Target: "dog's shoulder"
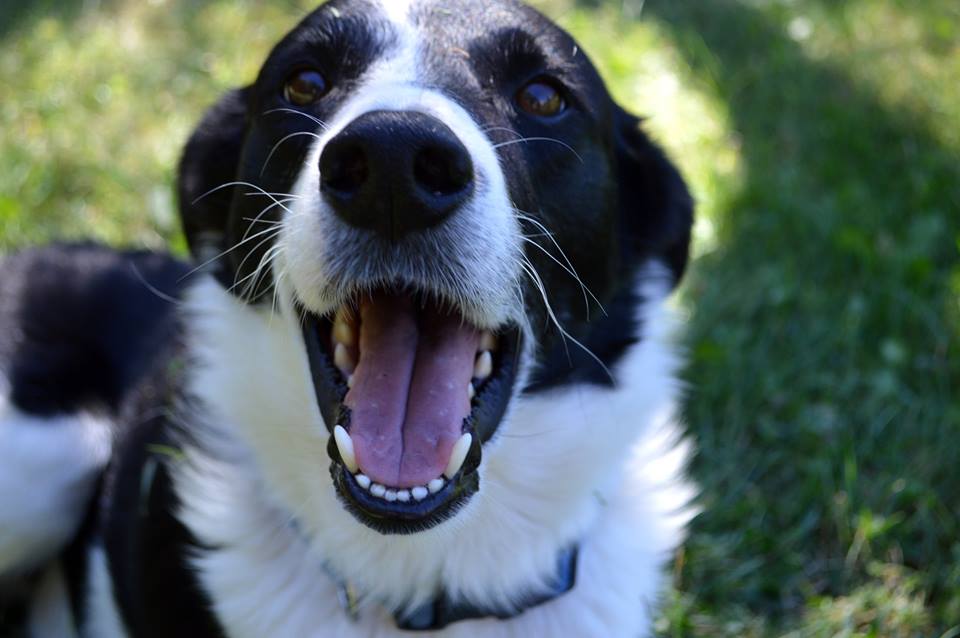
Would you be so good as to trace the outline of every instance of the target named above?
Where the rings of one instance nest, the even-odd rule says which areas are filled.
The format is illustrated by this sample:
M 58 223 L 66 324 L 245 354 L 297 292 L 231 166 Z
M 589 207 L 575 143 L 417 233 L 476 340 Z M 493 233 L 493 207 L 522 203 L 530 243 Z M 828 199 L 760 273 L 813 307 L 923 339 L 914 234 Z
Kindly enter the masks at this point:
M 169 255 L 139 251 L 121 252 L 90 243 L 62 244 L 27 250 L 5 257 L 0 265 L 0 324 L 5 328 L 0 335 L 0 367 L 8 382 L 11 403 L 26 413 L 44 416 L 74 412 L 91 407 L 105 412 L 115 411 L 149 366 L 158 349 L 172 334 L 177 296 L 189 267 Z

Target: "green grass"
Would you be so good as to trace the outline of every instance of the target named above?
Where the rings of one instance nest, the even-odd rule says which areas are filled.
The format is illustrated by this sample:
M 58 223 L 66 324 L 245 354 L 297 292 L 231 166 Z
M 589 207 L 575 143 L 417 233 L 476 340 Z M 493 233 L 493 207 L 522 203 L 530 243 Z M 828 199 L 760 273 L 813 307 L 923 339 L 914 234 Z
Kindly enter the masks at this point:
M 695 261 L 679 302 L 689 317 L 686 420 L 700 451 L 691 469 L 703 488 L 702 511 L 674 565 L 675 585 L 657 627 L 661 636 L 889 637 L 960 636 L 960 49 L 960 6 L 953 0 L 649 0 L 641 2 L 545 0 L 538 3 L 580 38 L 623 103 L 649 116 L 648 127 L 681 164 L 699 202 Z M 115 243 L 182 248 L 171 195 L 172 169 L 183 141 L 202 111 L 223 89 L 250 80 L 268 48 L 310 2 L 164 1 L 66 4 L 49 1 L 0 11 L 0 250 L 63 236 L 93 236 Z

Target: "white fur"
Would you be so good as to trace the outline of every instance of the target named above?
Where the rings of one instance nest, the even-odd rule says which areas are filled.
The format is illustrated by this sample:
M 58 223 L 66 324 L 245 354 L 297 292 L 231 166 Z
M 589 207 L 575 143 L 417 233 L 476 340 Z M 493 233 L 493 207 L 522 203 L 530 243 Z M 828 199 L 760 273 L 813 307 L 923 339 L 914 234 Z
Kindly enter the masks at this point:
M 80 633 L 83 638 L 124 638 L 128 635 L 121 620 L 114 595 L 112 581 L 108 568 L 105 550 L 98 545 L 90 551 L 89 558 L 87 580 L 87 598 L 89 605 L 86 611 L 86 618 Z
M 37 567 L 61 550 L 80 524 L 99 472 L 108 460 L 111 446 L 110 424 L 104 417 L 83 413 L 51 417 L 39 417 L 22 412 L 9 402 L 6 379 L 0 373 L 0 505 L 0 580 L 13 577 Z
M 615 369 L 619 388 L 572 387 L 530 398 L 518 398 L 494 441 L 485 446 L 480 491 L 455 518 L 428 531 L 408 536 L 383 536 L 358 523 L 337 501 L 328 471 L 327 434 L 313 396 L 302 342 L 295 321 L 237 301 L 211 280 L 198 285 L 187 298 L 193 327 L 191 342 L 199 362 L 190 385 L 211 409 L 207 429 L 220 461 L 188 448 L 188 460 L 177 467 L 174 479 L 184 502 L 181 518 L 201 542 L 222 548 L 197 557 L 196 564 L 222 621 L 235 636 L 284 635 L 385 636 L 397 633 L 387 611 L 428 600 L 438 586 L 478 604 L 503 604 L 551 576 L 557 551 L 568 544 L 580 543 L 578 586 L 570 593 L 508 621 L 473 621 L 453 624 L 443 635 L 637 635 L 646 630 L 660 585 L 662 565 L 681 538 L 690 492 L 681 477 L 684 448 L 676 445 L 671 415 L 678 388 L 673 375 L 678 362 L 668 342 L 669 317 L 655 294 L 643 313 L 648 332 Z M 340 611 L 332 574 L 353 584 L 365 597 L 360 621 L 353 623 Z M 648 296 L 659 285 L 646 280 Z

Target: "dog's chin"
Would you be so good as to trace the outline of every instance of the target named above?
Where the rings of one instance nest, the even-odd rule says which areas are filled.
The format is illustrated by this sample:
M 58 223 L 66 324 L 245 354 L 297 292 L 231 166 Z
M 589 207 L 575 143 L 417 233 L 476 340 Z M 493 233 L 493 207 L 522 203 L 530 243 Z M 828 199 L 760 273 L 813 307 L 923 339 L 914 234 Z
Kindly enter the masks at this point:
M 479 470 L 483 445 L 494 436 L 512 398 L 522 344 L 520 328 L 507 324 L 490 331 L 471 325 L 455 305 L 427 293 L 399 286 L 359 293 L 330 315 L 318 315 L 298 301 L 304 340 L 318 406 L 331 435 L 328 447 L 333 484 L 344 507 L 361 523 L 383 534 L 406 534 L 424 531 L 454 516 L 480 488 Z

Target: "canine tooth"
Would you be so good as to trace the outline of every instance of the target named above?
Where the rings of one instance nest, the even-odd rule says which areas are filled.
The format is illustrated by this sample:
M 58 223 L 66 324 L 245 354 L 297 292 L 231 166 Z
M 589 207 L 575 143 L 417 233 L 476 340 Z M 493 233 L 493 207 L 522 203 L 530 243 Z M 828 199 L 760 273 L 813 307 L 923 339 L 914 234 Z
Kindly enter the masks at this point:
M 446 469 L 443 474 L 447 479 L 452 479 L 461 468 L 469 451 L 472 441 L 472 435 L 465 432 L 455 444 L 452 451 L 451 456 Z
M 351 374 L 355 367 L 355 363 L 349 351 L 345 345 L 341 343 L 337 343 L 334 350 L 334 363 L 340 370 L 346 374 Z
M 389 502 L 393 502 L 397 500 L 398 494 L 396 490 L 386 490 L 383 498 Z
M 359 468 L 356 459 L 353 443 L 349 435 L 342 426 L 336 425 L 333 432 L 337 446 L 344 464 L 351 473 L 357 472 Z
M 351 374 L 347 376 L 347 387 L 352 389 L 354 381 L 354 376 L 355 375 Z
M 396 499 L 401 502 L 407 502 L 411 499 L 411 494 L 409 490 L 403 489 L 405 490 L 398 490 L 396 493 Z
M 472 382 L 471 382 L 469 383 L 468 384 L 468 399 L 472 400 L 475 396 L 476 395 L 476 391 L 474 386 Z
M 484 351 L 476 359 L 473 373 L 473 377 L 482 380 L 490 376 L 493 367 L 492 356 L 489 351 Z
M 380 498 L 384 497 L 386 490 L 385 486 L 375 483 L 373 483 L 370 488 L 370 491 L 372 495 Z
M 357 474 L 354 478 L 360 487 L 364 489 L 369 489 L 371 485 L 371 479 L 363 474 Z
M 352 327 L 338 314 L 338 315 L 334 323 L 332 335 L 334 341 L 349 346 L 354 346 L 356 341 L 356 336 Z
M 429 493 L 427 488 L 420 486 L 418 486 L 411 489 L 410 491 L 413 498 L 418 501 L 424 499 Z
M 481 335 L 479 346 L 479 351 L 493 351 L 497 350 L 497 339 L 490 331 L 484 331 Z
M 427 487 L 430 493 L 435 493 L 439 491 L 444 486 L 445 482 L 443 478 L 437 478 L 432 480 L 428 483 Z

